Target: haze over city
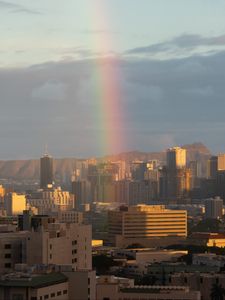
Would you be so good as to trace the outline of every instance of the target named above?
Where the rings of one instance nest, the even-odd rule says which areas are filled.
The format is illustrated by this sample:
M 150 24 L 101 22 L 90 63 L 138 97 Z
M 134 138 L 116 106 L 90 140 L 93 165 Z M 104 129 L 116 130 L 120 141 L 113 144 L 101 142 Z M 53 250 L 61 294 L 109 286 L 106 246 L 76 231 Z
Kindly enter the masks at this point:
M 215 153 L 222 152 L 225 147 L 225 141 L 222 137 L 225 133 L 224 110 L 225 40 L 224 1 L 213 2 L 208 0 L 190 1 L 136 1 L 119 0 L 77 1 L 42 0 L 36 1 L 0 1 L 1 26 L 0 65 L 0 95 L 1 99 L 0 120 L 0 132 L 1 140 L 0 159 L 14 159 L 39 157 L 47 143 L 50 151 L 56 157 L 81 157 L 98 156 L 134 150 L 147 151 L 160 151 L 171 146 L 201 141 Z

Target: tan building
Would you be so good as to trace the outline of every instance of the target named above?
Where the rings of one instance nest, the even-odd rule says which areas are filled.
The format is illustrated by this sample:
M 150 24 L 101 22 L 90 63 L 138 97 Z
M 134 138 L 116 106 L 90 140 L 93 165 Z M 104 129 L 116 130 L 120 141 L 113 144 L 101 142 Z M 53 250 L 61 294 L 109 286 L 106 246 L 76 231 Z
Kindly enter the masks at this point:
M 130 241 L 131 244 L 136 239 L 142 240 L 147 239 L 169 237 L 187 237 L 187 212 L 184 210 L 171 210 L 167 209 L 162 205 L 138 205 L 136 206 L 132 206 L 126 209 L 127 210 L 121 209 L 118 211 L 109 211 L 108 217 L 109 227 L 109 239 L 112 244 L 116 244 L 116 237 L 121 236 L 126 239 Z
M 26 199 L 25 195 L 21 194 L 18 194 L 14 192 L 13 193 L 9 193 L 5 196 L 4 205 L 8 216 L 17 215 L 23 213 L 23 209 L 24 211 L 26 208 Z
M 92 249 L 91 242 L 92 238 L 91 227 L 90 225 L 84 225 L 72 223 L 68 224 L 60 223 L 53 223 L 48 225 L 48 229 L 46 230 L 41 229 L 38 231 L 29 232 L 26 242 L 26 260 L 28 265 L 41 264 L 53 264 L 60 265 L 67 264 L 65 265 L 71 264 L 74 270 L 92 270 L 92 261 L 91 257 Z
M 135 286 L 132 279 L 122 278 L 118 278 L 111 276 L 101 276 L 97 279 L 96 292 L 96 300 L 148 300 L 152 299 L 156 300 L 179 300 L 201 300 L 200 292 L 196 291 L 191 291 L 188 287 L 182 286 Z

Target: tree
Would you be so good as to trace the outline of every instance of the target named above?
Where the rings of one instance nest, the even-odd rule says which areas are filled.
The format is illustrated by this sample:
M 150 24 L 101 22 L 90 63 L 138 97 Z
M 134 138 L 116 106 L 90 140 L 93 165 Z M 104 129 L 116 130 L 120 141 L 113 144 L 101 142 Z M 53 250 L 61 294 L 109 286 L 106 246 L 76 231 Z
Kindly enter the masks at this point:
M 225 289 L 223 288 L 221 284 L 216 283 L 212 285 L 211 292 L 210 294 L 211 300 L 223 300 L 224 298 L 225 293 Z

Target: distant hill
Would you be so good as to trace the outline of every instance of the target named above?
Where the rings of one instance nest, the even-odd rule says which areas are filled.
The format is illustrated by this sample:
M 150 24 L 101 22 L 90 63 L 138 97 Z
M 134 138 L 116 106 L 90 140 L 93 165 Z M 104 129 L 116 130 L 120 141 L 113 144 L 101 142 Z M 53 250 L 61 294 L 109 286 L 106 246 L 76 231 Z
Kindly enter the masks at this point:
M 0 178 L 9 179 L 18 179 L 25 180 L 29 179 L 38 180 L 39 178 L 39 160 L 35 159 L 33 160 L 20 160 L 0 161 Z M 166 152 L 148 152 L 132 151 L 114 155 L 101 158 L 99 160 L 124 160 L 128 162 L 130 161 L 139 160 L 145 161 L 153 159 L 157 159 L 161 161 L 165 162 L 166 158 Z M 62 180 L 64 182 L 70 179 L 78 159 L 74 158 L 65 158 L 61 159 L 55 159 L 54 164 L 55 174 L 58 180 Z M 187 150 L 187 157 L 188 161 L 193 160 L 200 160 L 204 165 L 210 154 L 210 150 L 206 146 L 201 143 L 193 143 L 195 144 L 186 145 L 182 146 Z

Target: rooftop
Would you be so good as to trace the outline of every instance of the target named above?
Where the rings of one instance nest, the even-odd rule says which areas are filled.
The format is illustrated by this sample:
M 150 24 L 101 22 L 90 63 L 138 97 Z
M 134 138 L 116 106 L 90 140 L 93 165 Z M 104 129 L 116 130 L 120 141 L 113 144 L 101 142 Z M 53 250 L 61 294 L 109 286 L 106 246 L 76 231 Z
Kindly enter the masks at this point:
M 6 276 L 2 279 L 0 281 L 0 286 L 17 287 L 25 287 L 38 288 L 45 287 L 57 284 L 63 283 L 68 281 L 67 277 L 61 273 L 54 273 L 28 276 L 27 274 L 20 274 L 14 273 Z

